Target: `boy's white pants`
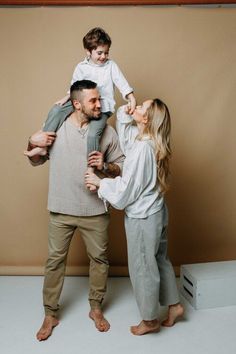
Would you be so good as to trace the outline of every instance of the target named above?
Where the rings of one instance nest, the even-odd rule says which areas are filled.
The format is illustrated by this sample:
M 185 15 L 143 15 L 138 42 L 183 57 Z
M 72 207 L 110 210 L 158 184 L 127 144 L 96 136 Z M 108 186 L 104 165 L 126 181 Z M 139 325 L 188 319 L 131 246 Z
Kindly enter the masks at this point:
M 135 296 L 140 313 L 143 320 L 152 320 L 157 318 L 159 303 L 164 306 L 179 303 L 179 298 L 174 271 L 170 261 L 167 255 L 167 237 L 168 211 L 165 204 L 162 209 L 156 213 L 146 218 L 141 219 L 125 217 L 125 224 L 127 240 L 129 273 Z

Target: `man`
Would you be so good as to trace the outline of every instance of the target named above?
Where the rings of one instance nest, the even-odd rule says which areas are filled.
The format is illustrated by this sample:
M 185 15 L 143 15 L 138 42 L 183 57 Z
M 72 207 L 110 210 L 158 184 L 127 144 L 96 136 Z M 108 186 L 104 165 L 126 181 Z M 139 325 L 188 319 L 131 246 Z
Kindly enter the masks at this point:
M 57 133 L 39 131 L 31 136 L 28 146 L 28 151 L 38 146 L 52 146 L 49 152 L 50 156 L 48 207 L 50 212 L 49 231 L 49 254 L 45 269 L 45 275 L 43 291 L 43 297 L 45 312 L 45 316 L 42 326 L 36 335 L 39 341 L 47 339 L 51 334 L 54 327 L 58 325 L 57 313 L 59 308 L 58 303 L 63 284 L 67 256 L 71 239 L 77 227 L 85 244 L 90 263 L 89 273 L 90 281 L 89 299 L 90 307 L 89 317 L 94 320 L 96 328 L 100 331 L 109 331 L 110 325 L 103 315 L 101 306 L 106 290 L 108 271 L 107 249 L 108 243 L 107 229 L 109 221 L 109 215 L 106 211 L 103 201 L 98 198 L 96 193 L 91 193 L 84 184 L 84 175 L 87 169 L 87 164 L 108 176 L 114 176 L 119 175 L 124 157 L 119 147 L 117 135 L 112 127 L 106 125 L 101 141 L 101 152 L 92 152 L 87 162 L 87 134 L 89 127 L 89 120 L 98 118 L 101 111 L 100 97 L 95 83 L 88 80 L 82 80 L 74 83 L 71 87 L 71 99 L 74 107 L 74 111 L 61 126 Z M 36 166 L 45 162 L 49 156 L 36 155 L 29 157 L 32 165 Z

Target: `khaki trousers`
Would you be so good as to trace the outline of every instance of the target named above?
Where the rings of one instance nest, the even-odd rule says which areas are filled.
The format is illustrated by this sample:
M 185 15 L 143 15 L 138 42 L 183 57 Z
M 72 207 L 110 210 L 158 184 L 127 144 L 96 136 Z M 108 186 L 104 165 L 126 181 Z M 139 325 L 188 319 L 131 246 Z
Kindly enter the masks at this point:
M 106 291 L 107 278 L 108 274 L 108 261 L 107 257 L 108 237 L 107 230 L 110 218 L 109 214 L 105 214 L 94 216 L 85 217 L 65 215 L 51 212 L 49 226 L 49 238 L 48 243 L 49 253 L 45 268 L 45 274 L 43 290 L 43 301 L 46 315 L 51 315 L 56 317 L 59 308 L 58 304 L 63 285 L 67 258 L 70 243 L 77 227 L 85 244 L 88 256 L 90 260 L 89 277 L 90 288 L 89 297 L 91 308 L 100 307 Z

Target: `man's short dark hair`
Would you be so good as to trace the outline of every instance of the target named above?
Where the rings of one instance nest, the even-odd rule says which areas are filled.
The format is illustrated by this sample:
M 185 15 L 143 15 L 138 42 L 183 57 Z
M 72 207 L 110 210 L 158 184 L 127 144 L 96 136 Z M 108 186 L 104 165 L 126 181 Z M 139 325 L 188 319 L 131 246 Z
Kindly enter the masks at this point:
M 90 80 L 81 80 L 74 82 L 70 88 L 70 97 L 72 101 L 75 99 L 77 99 L 77 95 L 80 91 L 81 92 L 86 89 L 95 89 L 97 86 L 98 85 L 94 82 Z
M 97 49 L 98 46 L 103 45 L 108 45 L 109 49 L 110 47 L 112 42 L 110 36 L 101 28 L 97 27 L 92 29 L 84 36 L 83 41 L 84 48 L 91 52 L 93 49 Z

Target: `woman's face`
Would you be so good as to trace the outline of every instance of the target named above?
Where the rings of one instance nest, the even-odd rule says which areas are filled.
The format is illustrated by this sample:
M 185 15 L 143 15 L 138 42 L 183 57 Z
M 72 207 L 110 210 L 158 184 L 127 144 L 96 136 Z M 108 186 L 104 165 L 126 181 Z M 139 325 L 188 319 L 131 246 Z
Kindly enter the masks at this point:
M 153 101 L 151 100 L 145 100 L 142 105 L 136 106 L 135 110 L 132 116 L 133 116 L 133 119 L 138 123 L 142 123 L 144 118 L 146 117 L 148 108 L 150 107 Z

